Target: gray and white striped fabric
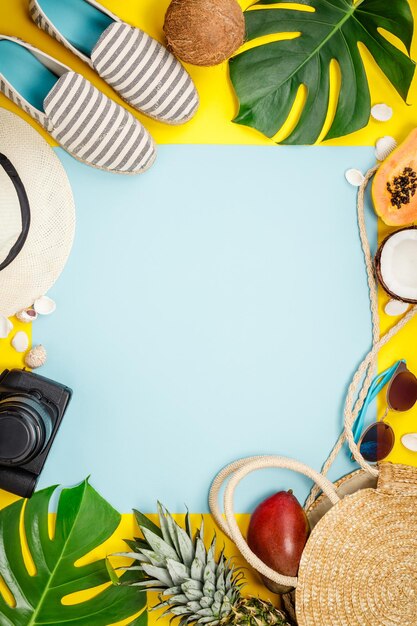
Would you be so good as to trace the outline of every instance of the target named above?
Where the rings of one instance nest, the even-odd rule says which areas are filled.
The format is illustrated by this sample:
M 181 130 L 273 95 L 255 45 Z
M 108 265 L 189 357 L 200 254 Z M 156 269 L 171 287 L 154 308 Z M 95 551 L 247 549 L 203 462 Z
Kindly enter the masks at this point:
M 155 159 L 156 149 L 153 141 L 148 132 L 133 115 L 107 97 L 82 76 L 71 71 L 63 74 L 44 101 L 45 112 L 53 127 L 51 134 L 66 150 L 78 159 L 96 167 L 110 171 L 127 174 L 140 173 L 149 168 Z
M 141 30 L 128 25 L 94 0 L 84 0 L 111 17 L 115 21 L 104 32 L 97 43 L 90 58 L 73 46 L 54 25 L 42 9 L 40 0 L 29 0 L 29 7 L 31 16 L 35 23 L 95 69 L 102 78 L 131 106 L 156 120 L 171 124 L 183 124 L 193 117 L 199 107 L 199 97 L 191 78 L 178 60 L 161 44 Z
M 181 124 L 192 118 L 198 107 L 199 101 L 196 89 L 190 77 L 181 64 L 165 47 L 142 31 L 122 22 L 115 22 L 108 27 L 94 48 L 91 58 L 94 66 L 99 75 L 119 93 L 122 98 L 135 108 L 160 121 L 172 124 Z

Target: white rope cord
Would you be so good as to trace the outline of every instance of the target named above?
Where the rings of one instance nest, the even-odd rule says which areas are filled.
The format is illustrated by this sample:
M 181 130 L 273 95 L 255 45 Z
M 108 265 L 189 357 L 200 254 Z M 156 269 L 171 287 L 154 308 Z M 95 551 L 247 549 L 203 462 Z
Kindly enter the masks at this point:
M 371 252 L 366 230 L 364 202 L 365 192 L 369 182 L 379 167 L 374 165 L 365 175 L 364 180 L 358 191 L 357 204 L 357 217 L 360 239 L 365 263 L 369 292 L 371 313 L 373 346 L 378 342 L 380 334 L 380 330 L 378 304 L 378 288 L 373 265 Z M 363 384 L 353 409 L 354 418 L 354 422 L 362 406 L 372 381 L 374 370 L 372 363 L 367 369 Z M 343 429 L 340 435 L 321 469 L 322 475 L 326 476 L 347 439 Z M 314 484 L 304 505 L 305 510 L 308 510 L 318 496 L 320 491 Z
M 301 473 L 315 481 L 334 505 L 339 501 L 339 497 L 332 482 L 308 466 L 290 458 L 275 456 L 260 456 L 241 459 L 227 466 L 217 475 L 212 484 L 209 495 L 209 503 L 212 514 L 217 524 L 228 537 L 234 542 L 244 558 L 258 572 L 278 584 L 290 587 L 297 587 L 297 578 L 282 575 L 270 568 L 251 551 L 240 530 L 235 518 L 233 502 L 235 489 L 240 481 L 251 472 L 268 468 L 285 468 Z M 221 513 L 218 502 L 220 489 L 224 483 L 229 477 L 224 496 L 224 503 L 225 519 Z
M 279 584 L 290 587 L 296 587 L 298 578 L 284 576 L 271 569 L 252 552 L 243 537 L 236 521 L 233 504 L 234 492 L 239 482 L 250 472 L 271 467 L 287 468 L 304 474 L 312 479 L 315 483 L 305 504 L 305 508 L 309 507 L 321 490 L 334 505 L 339 499 L 333 484 L 326 475 L 346 440 L 354 458 L 362 468 L 374 476 L 378 475 L 378 470 L 364 460 L 354 440 L 352 428 L 370 387 L 379 350 L 417 314 L 417 305 L 410 309 L 390 330 L 380 337 L 379 332 L 378 292 L 369 243 L 366 231 L 364 208 L 364 197 L 367 185 L 377 169 L 376 165 L 366 173 L 364 181 L 358 191 L 357 214 L 360 237 L 365 263 L 369 288 L 373 338 L 372 347 L 355 372 L 346 397 L 344 412 L 344 429 L 319 473 L 305 465 L 292 459 L 276 456 L 257 456 L 241 459 L 228 465 L 217 475 L 212 484 L 209 495 L 209 506 L 216 523 L 227 536 L 232 539 L 247 562 L 262 575 Z M 220 489 L 227 480 L 229 481 L 224 494 L 224 518 L 221 513 L 218 501 Z M 358 388 L 363 379 L 362 386 Z
M 378 287 L 374 269 L 372 256 L 366 230 L 364 202 L 365 191 L 369 182 L 379 167 L 375 166 L 369 169 L 364 178 L 364 180 L 358 191 L 357 204 L 357 217 L 361 244 L 365 262 L 367 278 L 369 290 L 372 326 L 373 338 L 373 343 L 376 343 L 379 339 L 380 330 L 379 325 L 378 294 Z

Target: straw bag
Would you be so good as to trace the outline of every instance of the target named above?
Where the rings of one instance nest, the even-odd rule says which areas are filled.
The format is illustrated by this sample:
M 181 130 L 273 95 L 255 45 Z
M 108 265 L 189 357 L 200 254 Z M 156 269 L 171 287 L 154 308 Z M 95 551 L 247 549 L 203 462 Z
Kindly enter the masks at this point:
M 417 468 L 387 463 L 380 464 L 377 488 L 361 488 L 353 494 L 341 498 L 333 484 L 327 479 L 307 466 L 286 457 L 264 457 L 261 459 L 243 460 L 224 469 L 223 478 L 231 477 L 225 491 L 225 520 L 212 505 L 212 511 L 216 521 L 233 540 L 247 561 L 261 573 L 277 583 L 295 587 L 295 615 L 299 626 L 417 626 Z M 242 478 L 259 467 L 264 467 L 277 467 L 295 470 L 315 480 L 325 495 L 311 507 L 309 514 L 313 527 L 302 556 L 297 578 L 283 576 L 268 567 L 251 552 L 236 523 L 233 508 L 233 492 Z M 212 488 L 211 498 L 217 498 L 222 481 Z M 361 478 L 373 482 L 375 478 L 362 474 Z M 330 505 L 330 509 L 321 518 L 322 510 Z
M 331 452 L 320 473 L 295 460 L 278 456 L 261 456 L 242 459 L 225 467 L 213 481 L 209 496 L 210 509 L 217 524 L 233 541 L 248 563 L 261 574 L 276 583 L 295 588 L 295 617 L 299 626 L 417 626 L 417 468 L 381 462 L 379 468 L 368 464 L 362 456 L 352 434 L 352 427 L 369 389 L 380 348 L 417 313 L 416 305 L 383 336 L 379 336 L 377 289 L 369 246 L 364 225 L 364 194 L 366 186 L 377 168 L 372 168 L 367 174 L 358 194 L 358 221 L 370 292 L 373 332 L 373 346 L 358 368 L 349 387 L 344 408 L 344 430 Z M 246 475 L 256 470 L 271 467 L 290 469 L 301 473 L 312 479 L 315 485 L 304 507 L 310 520 L 312 531 L 303 552 L 297 577 L 288 577 L 277 573 L 260 560 L 250 549 L 242 535 L 235 519 L 233 500 L 235 488 Z M 345 441 L 362 470 L 342 479 L 336 486 L 325 476 Z M 224 518 L 219 508 L 218 497 L 224 482 Z M 324 494 L 317 498 L 320 489 Z

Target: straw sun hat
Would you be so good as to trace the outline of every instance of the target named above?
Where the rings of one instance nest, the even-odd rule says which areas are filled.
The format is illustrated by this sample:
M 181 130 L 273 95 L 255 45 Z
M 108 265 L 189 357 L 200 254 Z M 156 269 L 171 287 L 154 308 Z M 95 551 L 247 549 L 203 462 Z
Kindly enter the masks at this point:
M 75 206 L 69 181 L 61 162 L 48 144 L 33 128 L 17 116 L 0 108 L 0 315 L 10 317 L 19 311 L 32 305 L 36 299 L 44 295 L 57 279 L 65 264 L 73 242 L 75 226 Z

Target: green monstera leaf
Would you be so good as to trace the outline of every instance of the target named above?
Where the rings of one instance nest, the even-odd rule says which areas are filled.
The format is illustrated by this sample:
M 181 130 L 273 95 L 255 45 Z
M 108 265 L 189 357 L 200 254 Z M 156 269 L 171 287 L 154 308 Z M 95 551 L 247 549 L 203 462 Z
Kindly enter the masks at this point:
M 333 59 L 339 64 L 341 81 L 335 116 L 325 139 L 339 137 L 360 129 L 368 123 L 370 112 L 370 94 L 366 75 L 358 44 L 363 43 L 378 65 L 405 101 L 414 74 L 415 64 L 409 57 L 385 38 L 382 29 L 397 37 L 405 46 L 409 54 L 413 33 L 413 17 L 407 0 L 298 0 L 298 4 L 306 5 L 306 9 L 275 7 L 259 9 L 260 5 L 280 5 L 284 0 L 262 0 L 245 12 L 247 39 L 251 41 L 263 36 L 280 33 L 299 33 L 295 38 L 257 45 L 230 60 L 231 79 L 240 103 L 239 113 L 234 121 L 257 129 L 269 137 L 273 137 L 285 122 L 292 108 L 300 85 L 305 85 L 307 92 L 306 100 L 298 122 L 283 144 L 312 144 L 317 140 L 323 128 L 328 111 L 330 88 L 330 66 Z
M 0 511 L 0 574 L 15 602 L 6 601 L 8 594 L 0 595 L 0 626 L 107 626 L 136 615 L 146 604 L 146 594 L 136 588 L 111 585 L 105 559 L 98 560 L 86 565 L 78 566 L 77 561 L 111 537 L 120 523 L 120 515 L 86 481 L 76 487 L 62 490 L 59 500 L 54 533 L 51 539 L 48 529 L 48 510 L 56 488 L 52 487 L 38 492 L 28 501 L 20 500 Z M 75 592 L 92 589 L 105 583 L 110 584 L 89 600 L 70 605 L 62 602 L 63 598 Z M 25 541 L 37 573 L 28 571 L 22 549 Z M 131 624 L 146 626 L 148 617 L 145 612 Z M 21 519 L 23 534 L 20 527 Z

